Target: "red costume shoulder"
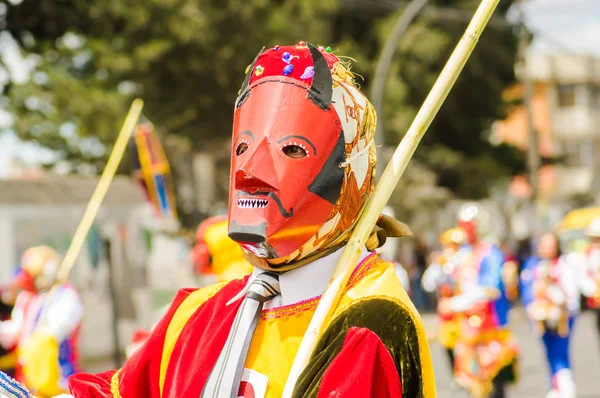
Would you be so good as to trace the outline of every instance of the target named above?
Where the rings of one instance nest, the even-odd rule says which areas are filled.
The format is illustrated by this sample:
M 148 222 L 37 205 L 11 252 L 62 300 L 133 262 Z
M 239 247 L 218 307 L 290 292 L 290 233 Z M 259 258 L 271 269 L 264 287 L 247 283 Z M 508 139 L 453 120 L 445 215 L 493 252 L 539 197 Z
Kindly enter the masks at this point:
M 400 377 L 393 358 L 385 345 L 376 333 L 366 328 L 353 327 L 348 330 L 341 350 L 326 369 L 319 389 L 317 398 L 344 397 L 398 398 L 402 398 L 402 387 Z
M 182 289 L 177 294 L 168 311 L 155 328 L 147 341 L 124 365 L 118 372 L 110 371 L 94 375 L 82 373 L 76 374 L 69 378 L 69 391 L 76 398 L 106 398 L 113 397 L 132 398 L 136 397 L 157 398 L 161 397 L 160 385 L 161 373 L 161 364 L 167 331 L 178 309 L 197 289 Z M 211 299 L 201 303 L 188 323 L 183 328 L 181 335 L 189 333 L 190 326 L 199 327 L 208 331 L 207 324 L 221 319 L 226 320 L 230 317 L 217 316 L 218 309 L 223 309 L 226 302 L 244 287 L 246 280 L 234 280 L 218 290 Z M 181 363 L 188 356 L 181 353 L 179 338 L 172 353 L 183 356 L 175 363 Z M 176 365 L 175 374 L 172 369 L 174 364 L 170 360 L 167 372 L 172 377 L 182 377 L 176 371 L 180 367 Z M 231 312 L 235 317 L 238 305 L 231 305 Z M 169 385 L 177 381 L 167 379 Z M 185 365 L 189 371 L 189 361 Z M 221 347 L 227 336 L 226 333 Z

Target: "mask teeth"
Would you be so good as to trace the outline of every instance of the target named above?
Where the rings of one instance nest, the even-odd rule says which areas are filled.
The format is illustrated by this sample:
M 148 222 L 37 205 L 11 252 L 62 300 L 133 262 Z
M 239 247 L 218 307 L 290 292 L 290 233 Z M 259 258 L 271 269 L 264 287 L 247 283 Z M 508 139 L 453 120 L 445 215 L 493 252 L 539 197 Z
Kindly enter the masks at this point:
M 238 202 L 238 207 L 243 208 L 265 208 L 268 204 L 268 200 L 264 199 L 238 199 L 237 204 Z

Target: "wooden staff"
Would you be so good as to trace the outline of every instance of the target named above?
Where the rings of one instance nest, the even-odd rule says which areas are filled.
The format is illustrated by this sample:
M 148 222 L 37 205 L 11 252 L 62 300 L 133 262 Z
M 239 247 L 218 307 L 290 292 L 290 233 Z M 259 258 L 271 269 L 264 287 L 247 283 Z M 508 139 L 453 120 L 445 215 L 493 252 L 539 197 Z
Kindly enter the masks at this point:
M 140 116 L 143 106 L 143 101 L 140 99 L 135 99 L 130 108 L 102 174 L 99 182 L 89 202 L 59 269 L 57 276 L 57 282 L 65 282 L 76 260 L 85 241 L 87 235 L 99 210 L 126 150 L 130 138 Z
M 391 160 L 385 169 L 358 222 L 348 243 L 345 248 L 307 329 L 291 369 L 283 394 L 283 398 L 291 398 L 297 379 L 307 364 L 325 324 L 329 320 L 343 293 L 350 276 L 356 265 L 365 246 L 366 241 L 408 164 L 418 145 L 447 96 L 468 59 L 500 0 L 482 0 L 465 33 L 458 44 L 441 73 L 406 134 L 398 146 Z

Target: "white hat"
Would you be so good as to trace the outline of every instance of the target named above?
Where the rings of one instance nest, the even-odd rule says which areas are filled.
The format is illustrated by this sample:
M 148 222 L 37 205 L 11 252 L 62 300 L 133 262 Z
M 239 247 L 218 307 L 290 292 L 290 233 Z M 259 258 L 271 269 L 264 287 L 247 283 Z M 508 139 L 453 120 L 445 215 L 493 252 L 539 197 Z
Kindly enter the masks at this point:
M 600 237 L 600 218 L 596 218 L 591 221 L 585 232 L 587 236 L 592 237 Z

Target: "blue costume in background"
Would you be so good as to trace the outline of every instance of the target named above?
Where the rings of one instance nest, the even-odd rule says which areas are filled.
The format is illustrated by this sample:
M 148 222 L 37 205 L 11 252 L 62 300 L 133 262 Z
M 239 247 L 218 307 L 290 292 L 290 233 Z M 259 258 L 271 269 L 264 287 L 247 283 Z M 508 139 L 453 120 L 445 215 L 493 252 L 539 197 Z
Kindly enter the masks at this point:
M 568 255 L 552 260 L 543 260 L 535 256 L 529 258 L 525 263 L 520 277 L 522 302 L 535 331 L 540 335 L 544 346 L 551 376 L 551 390 L 547 397 L 571 398 L 576 396 L 576 389 L 571 368 L 569 353 L 569 344 L 575 319 L 579 311 L 579 287 L 581 280 L 577 265 L 570 261 Z

